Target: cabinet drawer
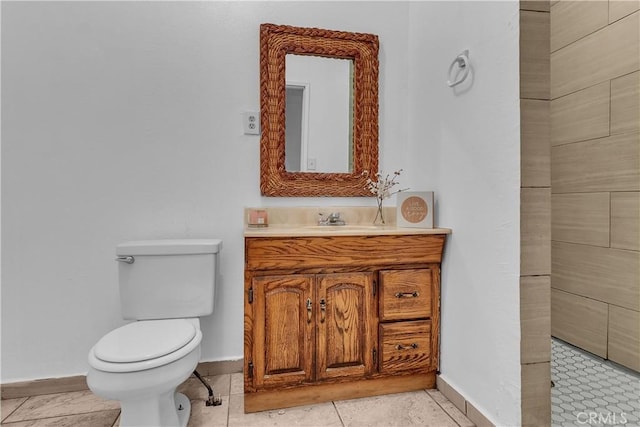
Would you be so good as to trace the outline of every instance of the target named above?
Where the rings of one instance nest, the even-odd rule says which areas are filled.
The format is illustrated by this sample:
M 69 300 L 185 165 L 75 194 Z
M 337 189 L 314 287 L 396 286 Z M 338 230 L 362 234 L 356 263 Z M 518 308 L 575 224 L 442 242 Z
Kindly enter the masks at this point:
M 245 269 L 252 270 L 285 269 L 347 267 L 428 263 L 440 263 L 446 235 L 434 234 L 432 235 L 386 235 L 364 236 L 334 236 L 320 237 L 316 236 L 284 238 L 245 238 Z
M 400 320 L 404 320 L 431 317 L 432 269 L 413 269 L 411 270 L 388 270 L 380 271 L 380 296 L 379 313 L 381 321 Z
M 417 321 L 399 322 L 379 325 L 380 343 L 380 358 L 379 369 L 381 373 L 392 373 L 408 371 L 420 371 L 429 370 L 431 366 L 431 322 L 427 320 Z

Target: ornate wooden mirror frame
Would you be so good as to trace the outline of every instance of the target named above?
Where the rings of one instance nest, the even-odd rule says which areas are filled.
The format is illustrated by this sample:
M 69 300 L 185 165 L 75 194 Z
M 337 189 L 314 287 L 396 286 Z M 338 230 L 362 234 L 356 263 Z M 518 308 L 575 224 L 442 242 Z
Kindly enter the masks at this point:
M 260 96 L 262 133 L 260 151 L 260 183 L 261 193 L 266 196 L 372 196 L 367 189 L 365 171 L 375 174 L 378 169 L 378 55 L 379 43 L 377 35 L 269 24 L 261 24 L 260 29 Z M 285 166 L 285 57 L 287 53 L 294 54 L 327 57 L 353 60 L 354 65 L 353 156 L 352 173 L 287 172 Z

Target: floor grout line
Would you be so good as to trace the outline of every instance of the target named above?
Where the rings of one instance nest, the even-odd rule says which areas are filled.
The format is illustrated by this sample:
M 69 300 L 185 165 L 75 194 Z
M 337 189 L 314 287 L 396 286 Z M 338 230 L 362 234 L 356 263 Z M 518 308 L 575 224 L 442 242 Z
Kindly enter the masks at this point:
M 461 426 L 442 405 L 431 396 L 431 394 L 426 390 L 423 391 L 428 395 L 430 399 L 434 401 L 438 407 L 440 407 L 445 414 L 454 422 L 454 424 L 460 427 L 462 427 Z

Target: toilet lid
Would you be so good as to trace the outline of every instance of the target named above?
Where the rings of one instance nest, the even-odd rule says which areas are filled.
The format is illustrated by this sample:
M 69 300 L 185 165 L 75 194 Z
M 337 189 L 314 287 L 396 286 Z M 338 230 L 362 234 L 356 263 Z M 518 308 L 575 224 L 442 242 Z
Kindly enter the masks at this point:
M 183 347 L 191 341 L 196 336 L 196 329 L 193 324 L 183 319 L 166 319 L 162 320 L 140 321 L 131 323 L 110 332 L 101 339 L 94 347 L 94 354 L 97 358 L 106 362 L 119 363 L 127 363 L 138 362 L 158 358 L 171 353 Z

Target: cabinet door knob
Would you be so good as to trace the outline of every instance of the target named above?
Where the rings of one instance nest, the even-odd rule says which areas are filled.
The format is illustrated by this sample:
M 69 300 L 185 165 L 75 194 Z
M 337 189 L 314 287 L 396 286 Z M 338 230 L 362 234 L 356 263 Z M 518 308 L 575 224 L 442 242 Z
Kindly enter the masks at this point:
M 419 292 L 415 291 L 413 292 L 409 292 L 399 293 L 401 292 L 395 293 L 395 297 L 398 298 L 412 297 L 415 298 L 419 296 Z
M 321 323 L 324 323 L 326 314 L 326 302 L 324 298 L 320 300 L 321 319 Z
M 413 343 L 409 345 L 397 344 L 396 343 L 395 349 L 398 350 L 416 349 L 418 348 L 418 344 L 417 343 Z
M 311 323 L 312 319 L 312 303 L 310 299 L 307 299 L 306 305 L 307 313 L 307 322 L 310 323 Z

